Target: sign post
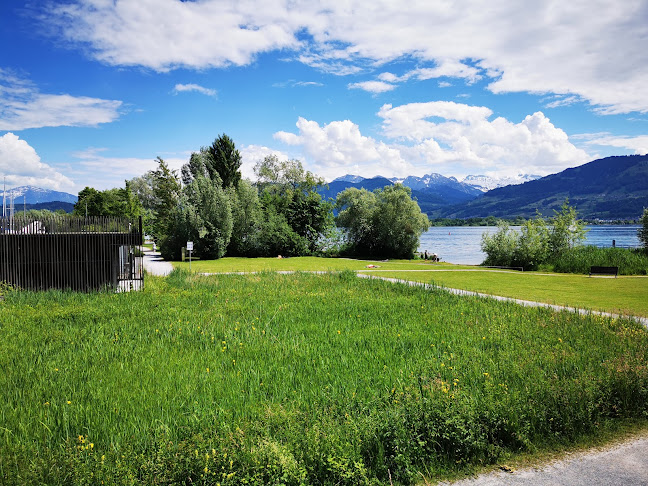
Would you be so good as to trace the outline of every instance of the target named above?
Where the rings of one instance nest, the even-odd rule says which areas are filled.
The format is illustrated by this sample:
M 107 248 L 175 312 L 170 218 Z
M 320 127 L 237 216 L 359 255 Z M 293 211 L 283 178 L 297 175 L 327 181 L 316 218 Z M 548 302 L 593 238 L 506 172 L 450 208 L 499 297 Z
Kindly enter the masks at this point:
M 188 241 L 187 244 L 187 249 L 189 252 L 189 269 L 191 273 L 191 255 L 193 248 L 193 241 Z

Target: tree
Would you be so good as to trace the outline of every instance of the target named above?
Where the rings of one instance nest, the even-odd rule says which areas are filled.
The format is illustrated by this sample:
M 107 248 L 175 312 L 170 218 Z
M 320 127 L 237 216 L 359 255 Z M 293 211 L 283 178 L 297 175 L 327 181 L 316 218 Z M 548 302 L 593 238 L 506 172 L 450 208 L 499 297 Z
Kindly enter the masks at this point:
M 193 208 L 198 217 L 196 221 L 198 225 L 197 232 L 198 238 L 196 244 L 196 250 L 202 259 L 217 259 L 223 257 L 229 244 L 232 233 L 232 213 L 229 199 L 224 191 L 217 182 L 204 177 L 198 177 L 185 189 L 189 203 Z
M 370 192 L 364 189 L 348 188 L 337 195 L 336 206 L 339 211 L 336 224 L 345 230 L 346 239 L 349 246 L 348 251 L 353 254 L 371 257 L 388 258 L 412 258 L 418 247 L 420 236 L 429 228 L 429 221 L 426 215 L 422 213 L 416 201 L 411 198 L 411 189 L 400 184 L 397 184 Z
M 251 183 L 246 180 L 241 180 L 237 188 L 231 187 L 227 189 L 227 193 L 230 203 L 232 214 L 232 234 L 227 251 L 227 255 L 232 256 L 258 256 L 260 251 L 259 244 L 259 238 L 261 230 L 262 211 L 257 190 Z
M 554 215 L 549 221 L 549 236 L 548 247 L 551 257 L 555 257 L 563 253 L 567 250 L 581 243 L 585 238 L 586 231 L 584 223 L 578 220 L 575 208 L 569 206 L 569 200 L 565 199 L 559 211 L 554 210 Z
M 297 243 L 298 239 L 292 236 L 284 235 L 281 240 L 290 243 L 290 247 L 285 248 L 281 254 L 300 254 L 317 252 L 320 248 L 321 243 L 333 227 L 332 204 L 323 200 L 317 189 L 325 184 L 324 179 L 313 174 L 305 169 L 299 160 L 288 160 L 280 161 L 276 156 L 272 155 L 257 163 L 254 169 L 260 189 L 260 199 L 267 221 L 273 221 L 278 224 L 273 230 L 281 229 L 282 234 L 286 228 L 284 224 L 279 222 L 282 217 L 290 228 L 299 238 L 303 239 L 305 244 Z
M 495 234 L 491 236 L 488 232 L 482 233 L 481 250 L 486 254 L 486 258 L 482 264 L 488 266 L 501 266 L 508 267 L 513 266 L 513 260 L 518 242 L 518 236 L 505 221 L 499 221 L 497 225 L 498 229 Z
M 481 244 L 482 251 L 487 255 L 483 265 L 523 267 L 526 271 L 537 269 L 539 265 L 552 262 L 576 245 L 581 243 L 584 238 L 586 231 L 583 224 L 577 218 L 575 209 L 568 204 L 567 199 L 563 204 L 560 211 L 554 211 L 554 216 L 547 222 L 538 214 L 535 219 L 526 221 L 522 224 L 519 234 L 511 229 L 508 224 L 502 221 L 498 222 L 498 231 L 492 236 L 487 233 L 483 234 Z
M 226 135 L 224 133 L 214 140 L 211 146 L 200 150 L 204 155 L 203 163 L 210 178 L 214 180 L 216 173 L 221 178 L 223 188 L 234 186 L 237 187 L 241 178 L 240 168 L 241 164 L 241 156 L 232 139 Z
M 87 186 L 78 193 L 78 199 L 73 210 L 73 214 L 81 216 L 105 216 L 107 211 L 106 207 L 104 194 L 96 189 Z
M 87 187 L 80 191 L 78 196 L 78 200 L 74 207 L 73 214 L 81 216 L 107 216 L 124 217 L 133 219 L 143 214 L 142 206 L 136 196 L 131 192 L 128 181 L 126 181 L 126 187 L 109 189 L 104 191 L 99 191 L 91 187 Z
M 158 168 L 152 172 L 153 184 L 153 191 L 155 198 L 153 209 L 153 222 L 152 227 L 154 235 L 157 239 L 161 239 L 169 235 L 169 226 L 171 219 L 171 214 L 178 204 L 181 190 L 180 182 L 176 171 L 170 170 L 163 158 L 157 157 Z
M 648 252 L 648 208 L 644 208 L 643 213 L 640 219 L 640 224 L 641 222 L 642 227 L 638 229 L 638 237 L 642 244 L 645 250 Z

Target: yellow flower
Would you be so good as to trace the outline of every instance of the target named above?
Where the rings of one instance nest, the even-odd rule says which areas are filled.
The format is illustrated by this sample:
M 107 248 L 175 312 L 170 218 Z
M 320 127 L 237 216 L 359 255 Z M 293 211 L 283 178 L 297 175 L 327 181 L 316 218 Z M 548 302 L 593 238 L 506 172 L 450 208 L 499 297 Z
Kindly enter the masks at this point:
M 68 405 L 72 403 L 69 399 L 67 402 Z

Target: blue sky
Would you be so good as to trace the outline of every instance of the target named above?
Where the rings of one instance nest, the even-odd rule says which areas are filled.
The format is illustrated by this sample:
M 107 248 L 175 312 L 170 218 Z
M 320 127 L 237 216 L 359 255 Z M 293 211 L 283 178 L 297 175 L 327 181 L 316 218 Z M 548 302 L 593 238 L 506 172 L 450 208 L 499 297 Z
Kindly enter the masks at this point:
M 9 187 L 28 184 L 75 193 L 86 186 L 107 189 L 154 168 L 157 155 L 177 169 L 196 151 L 223 132 L 232 137 L 243 156 L 243 175 L 253 177 L 253 165 L 267 154 L 300 159 L 309 170 L 330 180 L 344 174 L 399 176 L 439 173 L 447 176 L 549 174 L 605 156 L 648 152 L 648 0 L 540 2 L 456 0 L 318 2 L 314 1 L 110 0 L 25 1 L 1 0 L 0 15 L 0 173 Z

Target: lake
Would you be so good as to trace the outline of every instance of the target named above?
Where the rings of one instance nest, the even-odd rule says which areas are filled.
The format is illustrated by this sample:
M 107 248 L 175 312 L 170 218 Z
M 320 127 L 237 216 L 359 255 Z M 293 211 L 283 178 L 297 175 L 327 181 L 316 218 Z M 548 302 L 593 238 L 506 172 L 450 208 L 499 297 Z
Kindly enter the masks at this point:
M 443 261 L 460 264 L 480 264 L 486 256 L 481 252 L 480 246 L 482 234 L 487 231 L 493 234 L 497 231 L 497 227 L 469 227 L 432 227 L 421 236 L 419 250 L 422 252 L 426 250 L 430 253 L 436 253 Z M 584 244 L 600 247 L 611 247 L 614 239 L 617 247 L 630 248 L 640 247 L 640 243 L 637 235 L 638 225 L 596 225 L 594 226 L 585 226 L 588 230 Z M 519 230 L 520 226 L 511 228 Z

